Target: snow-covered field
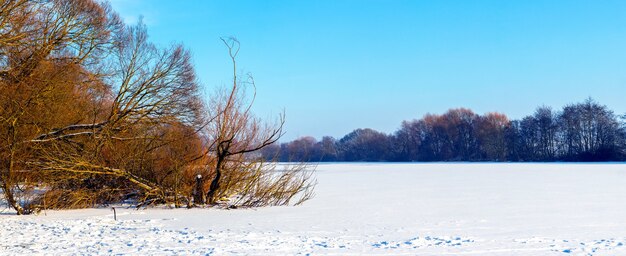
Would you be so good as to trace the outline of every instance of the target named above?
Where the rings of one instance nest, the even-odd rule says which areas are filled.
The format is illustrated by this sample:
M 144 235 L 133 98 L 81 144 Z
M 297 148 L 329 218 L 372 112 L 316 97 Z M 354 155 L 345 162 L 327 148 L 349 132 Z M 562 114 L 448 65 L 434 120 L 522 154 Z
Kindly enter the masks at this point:
M 626 255 L 626 164 L 324 164 L 317 167 L 318 184 L 315 198 L 301 206 L 230 210 L 204 209 L 150 209 L 144 210 L 118 209 L 118 220 L 114 222 L 111 208 L 68 211 L 50 211 L 38 216 L 15 216 L 7 208 L 0 209 L 0 255 L 134 254 L 203 255 L 475 255 Z

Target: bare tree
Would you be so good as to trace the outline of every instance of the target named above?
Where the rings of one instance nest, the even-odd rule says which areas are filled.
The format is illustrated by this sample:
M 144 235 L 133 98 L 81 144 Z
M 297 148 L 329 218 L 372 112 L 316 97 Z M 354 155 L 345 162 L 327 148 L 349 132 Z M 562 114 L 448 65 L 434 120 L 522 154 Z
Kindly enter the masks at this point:
M 20 215 L 31 210 L 23 208 L 15 197 L 15 192 L 19 191 L 18 186 L 18 172 L 28 169 L 25 163 L 33 149 L 28 143 L 37 142 L 38 133 L 45 133 L 61 125 L 67 125 L 67 131 L 74 128 L 66 122 L 75 122 L 81 120 L 69 120 L 63 117 L 51 118 L 45 110 L 55 104 L 59 109 L 63 109 L 61 98 L 71 96 L 60 92 L 68 89 L 68 83 L 87 82 L 90 78 L 79 66 L 99 58 L 110 38 L 108 33 L 117 25 L 117 16 L 111 13 L 109 7 L 89 0 L 77 1 L 60 0 L 47 2 L 31 1 L 14 1 L 8 0 L 0 3 L 0 63 L 0 133 L 2 138 L 0 160 L 1 164 L 0 173 L 3 191 L 8 202 Z
M 197 94 L 197 85 L 189 54 L 179 44 L 167 49 L 160 49 L 148 42 L 146 28 L 141 22 L 135 26 L 124 27 L 108 5 L 86 0 L 76 1 L 59 0 L 55 1 L 7 1 L 1 5 L 2 22 L 0 51 L 5 54 L 0 66 L 0 130 L 2 142 L 0 179 L 6 200 L 21 215 L 41 206 L 31 205 L 28 210 L 16 198 L 15 192 L 23 190 L 24 183 L 23 172 L 29 172 L 31 176 L 55 185 L 50 187 L 64 188 L 78 180 L 83 182 L 113 179 L 120 179 L 119 185 L 128 182 L 145 193 L 146 198 L 157 197 L 161 199 L 175 192 L 163 189 L 163 177 L 156 178 L 146 174 L 146 162 L 160 149 L 176 141 L 167 138 L 168 126 L 181 124 L 197 131 L 201 122 L 202 104 Z M 133 152 L 125 156 L 115 155 L 119 151 Z M 198 156 L 186 157 L 191 161 L 201 158 L 202 152 Z M 134 151 L 123 150 L 134 147 Z
M 284 114 L 280 115 L 276 123 L 268 124 L 253 116 L 251 110 L 256 94 L 256 88 L 253 78 L 248 75 L 245 80 L 240 80 L 238 75 L 236 58 L 240 48 L 239 42 L 234 38 L 221 39 L 226 46 L 233 68 L 232 85 L 217 92 L 210 102 L 210 106 L 213 112 L 212 116 L 213 120 L 207 127 L 207 132 L 210 142 L 209 149 L 214 160 L 214 174 L 207 193 L 208 204 L 215 205 L 221 197 L 236 195 L 256 195 L 246 200 L 246 205 L 259 206 L 253 201 L 258 200 L 262 201 L 273 198 L 265 203 L 284 204 L 289 203 L 290 198 L 301 192 L 305 192 L 305 197 L 309 196 L 313 185 L 311 177 L 303 168 L 297 168 L 285 171 L 276 178 L 271 174 L 274 167 L 268 168 L 266 164 L 260 161 L 261 157 L 253 154 L 275 143 L 283 134 Z M 246 92 L 249 87 L 254 91 L 251 98 L 247 98 Z M 265 192 L 257 192 L 264 187 Z M 250 193 L 254 187 L 255 193 Z M 276 200 L 281 198 L 286 200 Z
M 132 197 L 141 205 L 160 203 L 192 206 L 194 190 L 207 195 L 213 205 L 220 196 L 236 194 L 238 205 L 254 206 L 289 203 L 296 195 L 300 195 L 298 202 L 310 198 L 314 182 L 309 171 L 298 166 L 275 172 L 276 165 L 256 160 L 257 151 L 275 142 L 283 134 L 284 114 L 273 124 L 264 124 L 249 111 L 255 98 L 246 98 L 246 87 L 255 88 L 252 76 L 241 82 L 236 75 L 236 58 L 239 45 L 236 40 L 225 40 L 233 65 L 233 86 L 220 91 L 213 98 L 210 118 L 205 117 L 208 112 L 198 95 L 198 87 L 189 53 L 180 45 L 160 48 L 149 42 L 146 28 L 141 22 L 133 26 L 125 26 L 107 4 L 89 0 L 60 0 L 44 1 L 0 0 L 0 184 L 6 200 L 19 214 L 27 214 L 46 207 L 66 208 L 85 207 Z M 209 189 L 194 183 L 197 173 L 212 180 Z M 42 193 L 33 193 L 38 188 L 46 187 Z M 209 143 L 203 143 L 202 138 L 210 138 Z M 210 173 L 207 165 L 216 166 Z M 204 201 L 198 195 L 195 201 Z
M 481 160 L 498 161 L 503 161 L 507 159 L 507 154 L 505 136 L 506 129 L 511 125 L 506 115 L 499 113 L 489 113 L 478 117 L 475 125 L 474 132 L 479 144 L 479 148 L 481 155 Z
M 167 139 L 167 134 L 172 131 L 171 127 L 180 125 L 192 128 L 200 124 L 202 104 L 197 94 L 197 87 L 193 68 L 190 62 L 190 56 L 180 45 L 165 49 L 159 49 L 147 41 L 147 32 L 144 24 L 140 23 L 135 26 L 131 26 L 116 34 L 109 75 L 102 80 L 113 89 L 108 112 L 100 119 L 94 119 L 92 123 L 65 127 L 37 137 L 37 142 L 54 141 L 63 141 L 68 138 L 88 136 L 87 144 L 79 148 L 63 145 L 63 149 L 58 147 L 45 157 L 40 168 L 49 171 L 60 171 L 74 173 L 106 175 L 124 178 L 142 190 L 144 194 L 143 203 L 168 201 L 167 196 L 177 202 L 179 195 L 170 189 L 163 186 L 163 178 L 152 174 L 158 168 L 148 166 L 161 148 L 169 146 L 177 140 Z M 185 157 L 191 162 L 201 157 L 202 153 L 198 151 L 196 156 Z M 186 138 L 192 138 L 198 132 L 191 132 Z M 127 152 L 126 156 L 110 152 Z M 87 145 L 89 150 L 84 150 Z
M 591 99 L 587 99 L 586 102 L 565 106 L 559 118 L 565 151 L 566 158 L 586 161 L 597 160 L 604 160 L 612 158 L 618 151 L 618 147 L 620 131 L 619 123 L 614 113 L 598 103 Z

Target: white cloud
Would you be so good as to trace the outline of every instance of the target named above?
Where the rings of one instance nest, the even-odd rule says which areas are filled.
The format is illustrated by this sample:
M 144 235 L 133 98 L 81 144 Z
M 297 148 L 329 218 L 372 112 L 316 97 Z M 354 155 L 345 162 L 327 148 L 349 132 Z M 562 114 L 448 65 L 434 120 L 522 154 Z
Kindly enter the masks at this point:
M 157 24 L 158 18 L 158 12 L 153 8 L 151 8 L 151 2 L 143 0 L 110 0 L 109 2 L 113 8 L 120 16 L 126 24 L 136 24 L 143 15 L 143 22 L 148 26 Z

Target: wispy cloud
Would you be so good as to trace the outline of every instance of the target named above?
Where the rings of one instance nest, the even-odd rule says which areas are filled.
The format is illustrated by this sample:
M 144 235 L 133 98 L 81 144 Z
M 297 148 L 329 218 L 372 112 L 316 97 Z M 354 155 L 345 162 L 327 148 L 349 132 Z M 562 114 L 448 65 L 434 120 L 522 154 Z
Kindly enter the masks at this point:
M 126 24 L 135 24 L 139 21 L 140 17 L 143 17 L 143 21 L 147 26 L 158 24 L 158 11 L 151 7 L 152 2 L 144 0 L 110 0 L 111 5 L 115 11 L 119 13 L 120 16 Z

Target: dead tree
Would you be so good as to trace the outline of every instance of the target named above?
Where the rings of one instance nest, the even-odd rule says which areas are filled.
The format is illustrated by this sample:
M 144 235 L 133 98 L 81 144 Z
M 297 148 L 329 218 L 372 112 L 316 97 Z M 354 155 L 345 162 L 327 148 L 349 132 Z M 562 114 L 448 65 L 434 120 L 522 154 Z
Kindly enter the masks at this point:
M 299 173 L 289 178 L 283 175 L 282 184 L 268 174 L 271 170 L 258 158 L 251 156 L 256 152 L 276 142 L 283 134 L 284 114 L 279 115 L 278 120 L 274 123 L 265 123 L 252 115 L 251 110 L 256 94 L 256 87 L 252 77 L 248 75 L 245 81 L 240 80 L 238 75 L 236 58 L 239 51 L 239 43 L 235 38 L 221 39 L 226 46 L 233 66 L 233 72 L 232 85 L 217 92 L 212 99 L 209 105 L 214 112 L 212 121 L 208 126 L 207 134 L 210 140 L 209 152 L 215 163 L 214 172 L 207 195 L 208 204 L 215 205 L 224 196 L 228 197 L 234 194 L 240 196 L 244 193 L 250 192 L 252 187 L 266 189 L 265 194 L 259 193 L 253 197 L 290 197 L 304 191 L 308 194 L 314 182 L 310 175 L 301 169 L 286 173 Z M 269 191 L 277 191 L 299 182 L 297 188 L 280 195 Z M 245 91 L 250 87 L 253 91 L 252 97 L 248 98 Z

